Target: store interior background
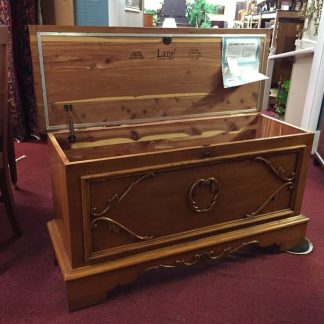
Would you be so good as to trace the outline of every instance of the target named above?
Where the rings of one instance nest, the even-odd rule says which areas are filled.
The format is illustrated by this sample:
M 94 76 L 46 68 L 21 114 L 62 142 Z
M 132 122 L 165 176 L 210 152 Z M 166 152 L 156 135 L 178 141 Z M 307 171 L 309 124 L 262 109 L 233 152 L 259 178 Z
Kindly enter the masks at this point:
M 157 318 L 187 322 L 215 321 L 216 317 L 222 322 L 261 322 L 322 323 L 323 275 L 322 210 L 323 170 L 311 165 L 305 194 L 303 211 L 311 220 L 308 235 L 314 244 L 315 252 L 308 258 L 293 259 L 292 255 L 267 255 L 260 251 L 255 254 L 241 254 L 226 261 L 219 268 L 218 277 L 212 273 L 212 267 L 199 277 L 181 272 L 173 277 L 169 287 L 161 276 L 151 278 L 146 285 L 141 281 L 134 286 L 122 288 L 113 295 L 108 308 L 106 304 L 70 314 L 66 312 L 58 270 L 51 261 L 53 257 L 46 229 L 46 222 L 52 218 L 53 211 L 47 150 L 46 143 L 34 139 L 30 141 L 31 127 L 27 129 L 24 143 L 15 142 L 18 165 L 20 190 L 15 190 L 15 196 L 23 231 L 21 239 L 13 241 L 8 225 L 0 226 L 2 247 L 0 272 L 5 285 L 0 298 L 3 312 L 2 320 L 9 323 L 22 321 L 68 323 L 72 321 L 99 322 L 106 319 L 115 323 L 138 322 L 155 322 Z M 274 40 L 268 65 L 269 80 L 265 92 L 263 107 L 264 112 L 316 133 L 312 152 L 324 158 L 324 144 L 319 148 L 320 130 L 324 123 L 324 18 L 315 20 L 305 17 L 305 9 L 323 4 L 323 0 L 293 1 L 259 1 L 211 0 L 207 2 L 221 8 L 217 13 L 209 13 L 204 16 L 213 28 L 272 28 Z M 174 18 L 178 27 L 188 26 L 187 1 L 177 0 L 38 0 L 37 20 L 38 24 L 61 25 L 147 27 L 146 15 L 152 16 L 152 27 L 162 27 L 165 18 Z M 289 92 L 284 86 L 281 90 L 282 101 L 278 102 L 280 76 L 289 83 Z M 185 288 L 190 285 L 200 290 L 201 295 L 192 293 Z M 161 15 L 163 8 L 171 11 L 180 8 L 181 12 L 170 16 L 168 11 Z M 276 109 L 279 104 L 284 104 L 284 113 L 278 113 Z M 210 286 L 216 288 L 211 296 L 205 293 Z M 259 260 L 259 264 L 254 267 L 247 261 Z M 276 274 L 280 274 L 278 284 L 273 286 Z M 229 295 L 218 295 L 222 287 Z M 145 286 L 140 292 L 135 286 L 141 284 Z M 193 300 L 192 304 L 186 305 L 185 298 Z M 288 52 L 287 58 L 275 57 Z M 226 266 L 234 263 L 241 266 L 234 267 Z M 243 298 L 238 299 L 238 294 L 243 292 Z M 231 268 L 230 272 L 224 272 L 225 268 Z M 179 305 L 183 305 L 183 311 L 179 310 Z M 142 301 L 152 302 L 143 305 Z M 205 295 L 207 299 L 198 299 Z M 216 296 L 222 299 L 218 302 Z

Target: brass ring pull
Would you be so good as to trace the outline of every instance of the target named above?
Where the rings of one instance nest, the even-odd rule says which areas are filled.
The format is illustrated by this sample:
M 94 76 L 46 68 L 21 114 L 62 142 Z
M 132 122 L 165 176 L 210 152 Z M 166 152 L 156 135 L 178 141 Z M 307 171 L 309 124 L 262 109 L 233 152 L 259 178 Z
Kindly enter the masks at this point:
M 197 180 L 191 187 L 188 196 L 189 204 L 190 206 L 195 212 L 200 213 L 205 213 L 211 210 L 215 204 L 218 197 L 220 193 L 220 187 L 218 182 L 215 178 L 211 177 L 210 178 Z M 211 199 L 208 205 L 204 208 L 200 207 L 197 202 L 195 197 L 199 195 L 199 190 L 204 187 L 208 187 L 209 191 L 212 195 L 211 194 Z

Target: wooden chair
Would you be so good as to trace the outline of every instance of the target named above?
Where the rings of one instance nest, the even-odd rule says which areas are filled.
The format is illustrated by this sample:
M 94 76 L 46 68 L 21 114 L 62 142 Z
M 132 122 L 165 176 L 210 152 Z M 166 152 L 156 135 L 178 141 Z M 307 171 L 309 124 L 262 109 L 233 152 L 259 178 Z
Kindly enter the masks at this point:
M 8 31 L 7 26 L 0 26 L 0 184 L 1 198 L 0 202 L 4 203 L 7 214 L 14 233 L 16 237 L 20 237 L 21 233 L 15 214 L 15 204 L 11 184 L 17 182 L 17 177 L 14 152 L 14 148 L 10 130 L 8 106 L 8 50 Z

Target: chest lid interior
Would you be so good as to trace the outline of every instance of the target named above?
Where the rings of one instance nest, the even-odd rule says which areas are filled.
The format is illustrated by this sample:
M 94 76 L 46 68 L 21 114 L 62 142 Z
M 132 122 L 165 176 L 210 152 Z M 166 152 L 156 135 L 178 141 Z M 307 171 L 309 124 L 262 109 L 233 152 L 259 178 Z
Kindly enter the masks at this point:
M 31 26 L 30 32 L 37 110 L 41 130 L 53 131 L 67 128 L 67 119 L 72 118 L 76 128 L 137 123 L 165 120 L 242 113 L 249 113 L 258 111 L 262 104 L 263 92 L 263 82 L 256 82 L 232 88 L 224 88 L 223 84 L 221 63 L 222 57 L 222 37 L 254 36 L 260 38 L 259 58 L 260 62 L 260 72 L 265 73 L 269 45 L 270 31 L 263 29 L 206 29 L 116 28 L 44 26 Z

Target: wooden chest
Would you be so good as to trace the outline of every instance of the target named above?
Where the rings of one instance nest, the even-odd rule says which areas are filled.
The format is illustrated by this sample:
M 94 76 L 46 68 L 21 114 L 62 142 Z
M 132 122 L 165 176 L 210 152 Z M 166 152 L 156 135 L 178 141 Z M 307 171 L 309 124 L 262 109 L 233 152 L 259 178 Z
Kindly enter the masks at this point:
M 248 244 L 267 246 L 275 244 L 283 251 L 301 243 L 305 236 L 308 219 L 300 214 L 306 171 L 313 135 L 257 112 L 262 102 L 263 82 L 256 82 L 224 90 L 221 71 L 222 37 L 234 37 L 251 36 L 260 38 L 260 70 L 265 71 L 269 42 L 269 32 L 265 30 L 85 28 L 79 27 L 37 26 L 30 29 L 38 115 L 43 129 L 48 131 L 53 190 L 55 219 L 48 223 L 50 235 L 66 287 L 69 309 L 73 310 L 105 300 L 106 292 L 118 285 L 133 281 L 140 274 L 151 269 L 164 268 L 188 267 L 200 262 L 215 260 Z

